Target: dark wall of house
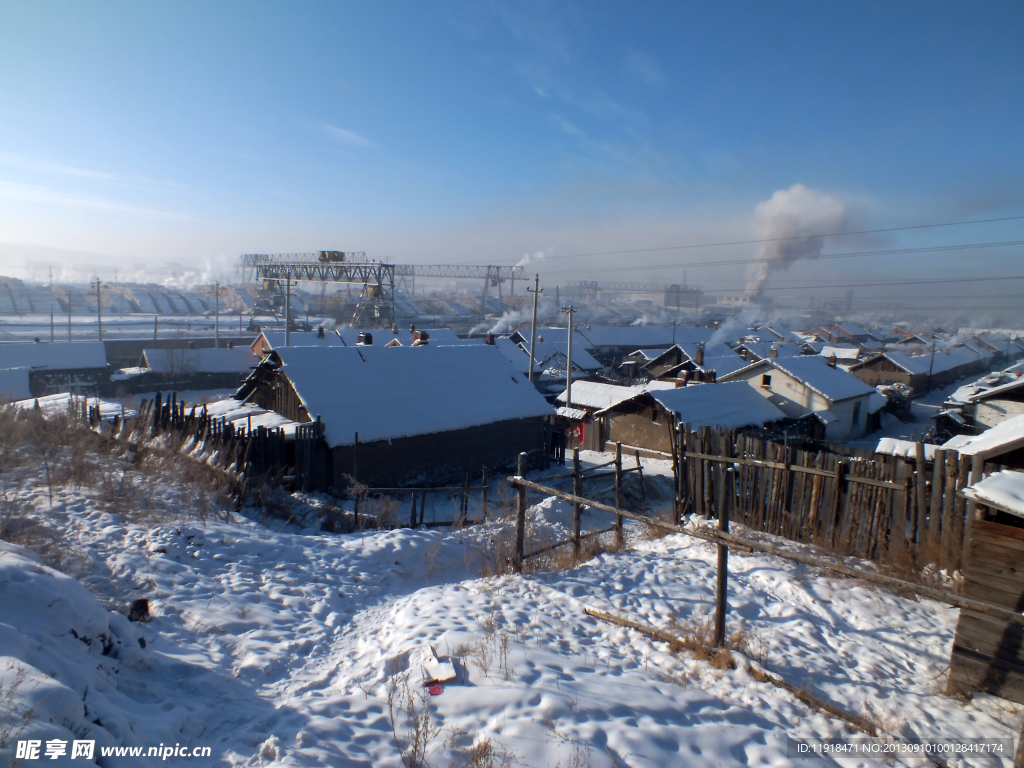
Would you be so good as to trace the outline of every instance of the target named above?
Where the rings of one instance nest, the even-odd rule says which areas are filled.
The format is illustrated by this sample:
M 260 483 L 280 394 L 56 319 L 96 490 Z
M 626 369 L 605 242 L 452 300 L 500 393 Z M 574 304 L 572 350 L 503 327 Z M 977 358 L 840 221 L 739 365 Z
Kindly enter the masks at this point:
M 173 336 L 176 330 L 166 330 L 158 329 L 158 338 L 126 339 L 108 339 L 103 342 L 106 350 L 107 360 L 112 368 L 134 367 L 138 365 L 144 349 L 177 349 L 192 348 L 214 348 L 215 340 L 212 336 L 201 338 L 182 338 Z M 229 342 L 236 347 L 249 346 L 256 340 L 251 334 L 237 335 L 237 325 L 233 332 L 228 321 L 222 317 L 220 341 L 219 347 L 226 348 Z M 166 338 L 160 336 L 160 333 L 166 333 Z
M 112 381 L 112 396 L 119 396 L 160 391 L 164 392 L 198 390 L 230 389 L 237 390 L 248 374 L 246 373 L 185 373 L 171 374 L 145 373 L 128 379 Z
M 668 414 L 660 409 L 642 409 L 630 412 L 610 414 L 608 418 L 607 439 L 610 443 L 620 442 L 624 444 L 656 451 L 671 452 L 671 445 L 669 433 Z M 656 413 L 659 421 L 654 422 L 651 417 Z
M 110 374 L 108 368 L 65 370 L 43 369 L 29 370 L 29 389 L 33 397 L 40 397 L 54 394 L 71 392 L 79 395 L 94 396 L 105 396 L 110 394 Z
M 347 486 L 347 475 L 355 475 L 360 482 L 372 487 L 433 486 L 462 483 L 468 471 L 472 484 L 478 483 L 485 465 L 489 474 L 515 470 L 520 452 L 529 452 L 530 468 L 540 468 L 547 454 L 547 426 L 542 419 L 530 420 L 524 419 L 506 421 L 454 431 L 360 444 L 358 448 L 358 469 L 353 473 L 354 447 L 349 445 L 332 449 L 333 485 L 340 490 Z
M 1007 469 L 1019 471 L 1024 470 L 1024 449 L 1017 449 L 998 456 L 994 456 L 986 461 L 986 471 L 996 471 L 1000 469 Z

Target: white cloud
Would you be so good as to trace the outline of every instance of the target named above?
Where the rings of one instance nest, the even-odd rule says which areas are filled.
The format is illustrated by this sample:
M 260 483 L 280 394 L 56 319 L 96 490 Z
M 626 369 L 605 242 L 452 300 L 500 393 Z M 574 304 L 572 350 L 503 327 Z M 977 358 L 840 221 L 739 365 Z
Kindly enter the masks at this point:
M 665 82 L 666 78 L 664 73 L 661 69 L 652 59 L 645 55 L 640 53 L 635 52 L 626 57 L 625 63 L 626 71 L 639 79 L 646 84 L 652 86 L 657 86 L 661 85 Z
M 351 146 L 369 148 L 378 148 L 377 144 L 355 132 L 328 124 L 322 124 L 329 136 L 341 143 Z
M 65 207 L 106 210 L 110 211 L 160 217 L 179 218 L 190 218 L 173 211 L 129 205 L 107 199 L 69 194 L 42 186 L 0 181 L 0 198 L 23 203 L 32 203 Z

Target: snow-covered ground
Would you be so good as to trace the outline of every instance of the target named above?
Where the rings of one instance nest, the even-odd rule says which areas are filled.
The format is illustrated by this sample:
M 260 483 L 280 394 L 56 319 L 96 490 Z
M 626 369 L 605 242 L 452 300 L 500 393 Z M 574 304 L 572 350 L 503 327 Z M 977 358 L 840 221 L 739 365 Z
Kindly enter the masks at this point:
M 576 568 L 484 577 L 509 529 L 502 521 L 467 528 L 322 534 L 309 527 L 321 498 L 295 502 L 307 513 L 269 527 L 246 517 L 210 515 L 204 525 L 192 510 L 168 502 L 144 518 L 134 513 L 114 514 L 95 488 L 58 487 L 51 505 L 45 478 L 25 468 L 4 470 L 4 514 L 39 518 L 61 533 L 72 556 L 60 561 L 67 575 L 43 565 L 30 550 L 0 542 L 0 729 L 10 756 L 16 740 L 95 740 L 97 764 L 153 766 L 156 757 L 99 757 L 100 747 L 176 745 L 211 748 L 211 758 L 168 758 L 167 765 L 399 766 L 419 723 L 428 765 L 593 766 L 763 766 L 817 764 L 786 758 L 786 737 L 857 736 L 847 725 L 810 709 L 792 694 L 750 676 L 758 664 L 846 710 L 873 720 L 896 740 L 1011 737 L 1020 729 L 1021 707 L 980 694 L 967 702 L 942 695 L 958 611 L 937 603 L 904 599 L 854 580 L 839 579 L 770 555 L 734 555 L 730 558 L 729 631 L 744 633 L 747 656 L 733 653 L 736 669 L 722 669 L 632 631 L 600 622 L 584 613 L 588 606 L 679 632 L 695 630 L 713 611 L 716 550 L 705 542 L 674 535 L 650 540 L 631 528 L 627 551 L 601 554 Z M 543 541 L 565 536 L 572 507 L 553 498 L 532 498 L 531 529 Z M 454 662 L 457 677 L 432 697 L 422 687 L 421 659 L 429 645 Z M 134 624 L 118 612 L 135 598 L 148 598 L 152 620 Z M 664 462 L 644 461 L 648 477 L 671 472 Z M 474 744 L 478 758 L 492 750 L 493 763 L 466 761 Z M 586 528 L 605 527 L 610 520 L 586 514 Z M 84 765 L 69 754 L 45 765 Z M 588 465 L 610 458 L 587 453 Z M 891 764 L 930 765 L 920 758 Z M 647 492 L 658 499 L 656 479 Z M 990 760 L 950 764 L 1001 764 Z

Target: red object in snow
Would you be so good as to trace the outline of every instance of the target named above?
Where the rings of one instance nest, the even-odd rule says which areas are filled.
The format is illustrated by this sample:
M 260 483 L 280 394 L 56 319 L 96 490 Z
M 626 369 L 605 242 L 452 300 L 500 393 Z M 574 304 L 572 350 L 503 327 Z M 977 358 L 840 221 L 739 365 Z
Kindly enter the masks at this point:
M 429 694 L 433 696 L 439 695 L 444 691 L 440 683 L 435 683 L 428 688 Z

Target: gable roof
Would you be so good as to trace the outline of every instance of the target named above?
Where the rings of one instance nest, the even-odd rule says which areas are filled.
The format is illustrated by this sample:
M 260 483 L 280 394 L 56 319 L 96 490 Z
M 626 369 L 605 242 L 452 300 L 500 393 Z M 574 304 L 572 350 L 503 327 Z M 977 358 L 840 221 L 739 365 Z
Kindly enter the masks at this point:
M 292 346 L 315 346 L 319 347 L 338 346 L 347 346 L 345 342 L 335 330 L 325 330 L 324 337 L 319 337 L 317 331 L 292 331 L 290 341 Z M 286 331 L 263 331 L 261 334 L 271 349 L 283 348 L 286 343 Z M 256 341 L 253 346 L 255 349 Z
M 875 389 L 841 368 L 832 368 L 824 358 L 816 355 L 804 355 L 793 358 L 761 360 L 724 377 L 720 377 L 720 381 L 733 380 L 741 374 L 754 371 L 762 366 L 779 370 L 795 379 L 826 399 L 833 403 L 855 397 L 868 396 L 875 393 Z
M 1000 455 L 1019 448 L 1024 447 L 1024 415 L 1019 415 L 1006 420 L 987 430 L 958 448 L 961 455 L 970 456 L 979 456 L 984 459 Z
M 670 412 L 679 414 L 679 419 L 694 426 L 717 426 L 725 428 L 736 428 L 750 426 L 759 426 L 786 418 L 785 414 L 754 389 L 742 381 L 729 383 L 701 384 L 671 389 L 652 389 L 647 393 Z
M 107 367 L 106 347 L 102 342 L 56 342 L 34 343 L 16 343 L 0 345 L 0 363 L 6 368 L 26 367 L 31 368 L 48 368 L 56 370 L 69 370 L 98 369 Z
M 572 406 L 581 406 L 597 411 L 603 410 L 623 402 L 643 393 L 645 389 L 643 385 L 625 386 L 596 382 L 588 382 L 582 381 L 572 383 Z M 558 395 L 557 400 L 562 403 L 566 402 L 566 389 Z
M 495 346 L 474 344 L 457 346 L 312 348 L 296 347 L 275 350 L 283 363 L 283 369 L 311 418 L 322 417 L 327 442 L 331 447 L 354 444 L 356 432 L 361 442 L 365 442 L 451 431 L 508 420 L 548 416 L 554 413 L 541 394 L 509 362 Z
M 657 326 L 651 325 L 615 326 L 592 325 L 578 329 L 590 342 L 591 348 L 600 347 L 632 347 L 633 349 L 667 347 L 673 344 L 694 343 L 705 341 L 715 332 L 711 329 L 681 325 L 677 326 Z

